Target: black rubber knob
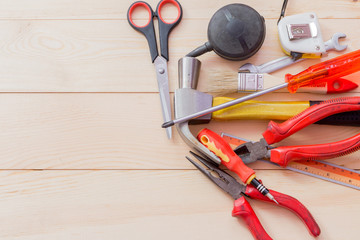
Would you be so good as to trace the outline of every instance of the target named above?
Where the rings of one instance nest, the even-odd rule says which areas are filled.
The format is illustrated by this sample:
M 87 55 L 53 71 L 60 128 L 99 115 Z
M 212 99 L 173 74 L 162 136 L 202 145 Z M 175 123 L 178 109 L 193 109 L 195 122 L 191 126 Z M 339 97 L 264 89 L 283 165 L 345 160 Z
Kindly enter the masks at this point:
M 266 30 L 264 18 L 254 9 L 244 4 L 231 4 L 223 7 L 216 12 L 211 19 L 208 28 L 208 39 L 214 51 L 222 57 L 231 60 L 243 60 L 248 58 L 255 54 L 259 50 L 263 43 Z

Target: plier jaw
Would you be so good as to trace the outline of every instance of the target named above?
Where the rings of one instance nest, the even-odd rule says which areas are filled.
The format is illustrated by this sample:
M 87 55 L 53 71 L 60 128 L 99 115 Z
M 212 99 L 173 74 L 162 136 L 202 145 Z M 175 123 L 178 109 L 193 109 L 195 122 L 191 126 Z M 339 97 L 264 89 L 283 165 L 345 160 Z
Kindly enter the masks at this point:
M 199 161 L 208 168 L 209 169 L 207 169 L 203 167 L 199 164 L 188 157 L 185 158 L 188 160 L 206 176 L 218 186 L 233 197 L 235 200 L 241 197 L 242 192 L 245 192 L 246 188 L 246 187 L 238 182 L 235 178 L 228 174 L 224 171 L 220 170 L 214 163 L 207 159 L 194 153 L 194 152 L 190 151 L 191 154 Z
M 237 147 L 234 151 L 243 161 L 246 165 L 247 164 L 266 158 L 270 158 L 271 154 L 270 150 L 272 147 L 268 145 L 264 138 L 257 142 L 248 142 L 244 143 Z

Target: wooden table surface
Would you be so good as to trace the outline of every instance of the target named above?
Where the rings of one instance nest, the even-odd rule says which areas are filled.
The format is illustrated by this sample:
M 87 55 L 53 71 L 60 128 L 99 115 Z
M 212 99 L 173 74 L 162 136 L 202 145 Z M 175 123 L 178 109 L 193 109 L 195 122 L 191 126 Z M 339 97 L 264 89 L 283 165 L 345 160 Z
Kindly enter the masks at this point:
M 168 140 L 164 130 L 160 128 L 162 120 L 154 67 L 150 60 L 148 47 L 144 37 L 130 27 L 126 19 L 126 12 L 132 1 L 106 0 L 15 0 L 9 1 L 1 0 L 0 5 L 0 107 L 1 111 L 0 158 L 0 239 L 92 239 L 253 239 L 243 222 L 230 216 L 234 201 L 214 185 L 184 159 L 189 149 L 174 129 L 173 140 Z M 275 167 L 265 163 L 257 163 L 251 165 L 268 187 L 295 197 L 306 205 L 320 225 L 322 233 L 318 240 L 359 239 L 358 230 L 360 222 L 360 193 L 356 190 Z M 289 0 L 286 15 L 314 12 L 319 16 L 323 36 L 326 41 L 334 32 L 344 32 L 348 37 L 341 43 L 349 45 L 347 52 L 360 48 L 360 3 L 355 0 Z M 169 71 L 171 93 L 177 88 L 177 60 L 206 40 L 207 23 L 215 11 L 226 4 L 237 1 L 181 0 L 184 13 L 182 23 L 171 33 Z M 202 68 L 199 90 L 206 91 L 212 71 L 236 71 L 238 67 L 247 62 L 258 64 L 283 56 L 277 37 L 276 23 L 283 1 L 248 0 L 242 2 L 254 8 L 265 17 L 267 30 L 265 42 L 257 54 L 244 62 L 229 62 L 210 52 L 200 57 Z M 274 239 L 313 239 L 301 221 L 287 210 L 249 200 L 264 227 Z M 359 132 L 358 127 L 328 126 L 309 126 L 284 142 L 284 144 L 307 144 L 335 141 L 349 137 Z M 268 121 L 229 121 L 191 127 L 194 133 L 204 127 L 220 132 L 225 132 L 255 140 L 259 139 Z M 258 98 L 265 100 L 294 100 L 327 99 L 335 96 L 279 92 Z M 360 169 L 360 152 L 329 161 L 354 169 Z M 273 74 L 280 77 L 286 72 L 295 73 L 320 60 L 308 60 Z M 340 96 L 357 96 L 360 89 Z M 150 5 L 155 8 L 159 1 L 149 0 Z M 326 59 L 341 54 L 331 51 Z M 360 84 L 359 75 L 351 77 Z M 166 8 L 164 14 L 170 13 L 174 9 Z

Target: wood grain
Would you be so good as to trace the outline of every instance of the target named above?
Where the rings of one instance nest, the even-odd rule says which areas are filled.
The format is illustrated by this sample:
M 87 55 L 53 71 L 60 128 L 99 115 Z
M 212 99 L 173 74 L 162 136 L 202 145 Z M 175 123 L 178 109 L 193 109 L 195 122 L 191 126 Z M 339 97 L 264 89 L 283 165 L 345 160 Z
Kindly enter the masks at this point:
M 1 4 L 0 15 L 2 19 L 126 19 L 126 12 L 133 1 L 128 1 L 106 0 L 101 1 L 91 0 L 51 0 L 53 1 L 37 0 L 30 1 L 24 0 L 13 0 L 11 1 L 3 1 Z M 315 1 L 305 0 L 300 1 L 295 1 L 288 4 L 287 14 L 291 15 L 306 12 L 316 12 L 320 18 L 359 18 L 359 2 L 355 0 L 338 1 L 334 0 L 319 0 Z M 220 1 L 212 1 L 200 0 L 198 1 L 180 1 L 184 10 L 184 18 L 189 18 L 193 19 L 200 18 L 208 18 L 218 9 L 227 4 L 234 3 L 238 3 L 238 1 L 232 0 L 224 2 Z M 243 0 L 241 3 L 251 6 L 262 14 L 266 18 L 270 18 L 277 19 L 279 16 L 283 0 L 264 1 L 260 0 Z M 158 0 L 148 0 L 149 4 L 155 9 L 158 3 Z
M 174 128 L 174 139 L 168 140 L 164 130 L 160 128 L 162 119 L 155 73 L 145 38 L 129 26 L 125 15 L 132 1 L 105 0 L 101 1 L 91 0 L 20 0 L 0 1 L 0 110 L 0 182 L 0 219 L 2 223 L 0 239 L 10 240 L 87 239 L 130 239 L 253 239 L 243 222 L 231 217 L 233 200 L 208 180 L 183 157 L 188 154 L 189 148 L 180 138 Z M 267 187 L 296 197 L 308 207 L 322 229 L 320 240 L 358 239 L 357 228 L 359 224 L 359 195 L 356 190 L 292 172 L 262 162 L 251 165 Z M 171 33 L 170 44 L 169 78 L 171 93 L 177 88 L 177 60 L 205 41 L 208 22 L 215 11 L 224 5 L 238 1 L 181 1 L 184 12 L 182 23 Z M 247 62 L 260 64 L 283 56 L 278 42 L 276 24 L 283 1 L 247 0 L 240 2 L 251 6 L 265 17 L 267 32 L 264 44 L 258 53 L 246 61 L 230 62 L 210 53 L 200 57 L 202 68 L 198 90 L 205 91 L 218 72 L 234 74 L 241 65 Z M 289 1 L 286 15 L 315 11 L 320 19 L 322 35 L 326 41 L 336 32 L 345 32 L 348 37 L 340 42 L 350 45 L 347 52 L 360 48 L 360 35 L 356 28 L 360 23 L 360 5 L 358 1 L 320 0 Z M 302 222 L 291 212 L 267 204 L 249 200 L 265 228 L 274 239 L 312 239 Z M 312 125 L 280 143 L 284 145 L 322 143 L 340 140 L 358 133 L 358 127 L 328 126 Z M 190 127 L 194 135 L 202 128 L 207 127 L 219 133 L 225 132 L 255 140 L 259 139 L 268 121 L 240 121 L 214 122 Z M 293 94 L 279 92 L 262 96 L 259 100 L 319 100 L 335 97 L 329 95 Z M 360 151 L 349 155 L 329 161 L 352 169 L 360 169 Z M 320 60 L 308 60 L 273 74 L 281 77 L 286 73 L 296 73 Z M 358 90 L 337 96 L 358 96 Z M 360 83 L 360 75 L 350 75 L 351 80 Z M 144 21 L 144 15 L 135 15 L 136 21 Z M 330 52 L 326 60 L 342 53 Z M 165 9 L 164 15 L 167 19 L 172 9 Z M 149 0 L 154 9 L 159 1 Z M 242 94 L 232 94 L 236 98 Z
M 77 93 L 69 94 L 4 94 L 0 95 L 0 108 L 2 112 L 0 122 L 2 129 L 0 136 L 0 169 L 185 169 L 193 168 L 186 162 L 184 157 L 189 149 L 174 129 L 174 139 L 168 140 L 164 130 L 160 127 L 162 120 L 158 94 L 137 94 L 133 93 L 123 94 L 81 94 Z M 312 125 L 282 142 L 283 145 L 323 143 L 345 139 L 358 133 L 358 127 L 331 126 L 333 127 Z M 201 128 L 207 127 L 217 132 L 225 132 L 244 137 L 254 141 L 259 139 L 266 128 L 268 121 L 238 121 L 218 122 L 214 121 L 209 124 L 191 127 L 195 136 Z M 359 160 L 360 152 L 356 152 L 350 155 L 330 161 L 349 167 L 359 169 Z M 289 94 L 280 93 L 259 98 L 265 100 L 274 99 L 283 99 L 288 100 Z M 274 167 L 263 163 L 252 167 L 269 169 Z M 310 98 L 305 94 L 298 94 L 294 100 Z M 313 135 L 316 128 L 316 136 Z
M 198 171 L 113 171 L 47 171 L 1 171 L 0 176 L 2 184 L 0 188 L 0 217 L 2 224 L 1 239 L 138 239 L 230 239 L 236 237 L 243 239 L 253 239 L 243 222 L 231 217 L 233 201 L 228 195 L 220 190 Z M 259 171 L 259 175 L 269 187 L 273 187 L 277 190 L 294 196 L 307 206 L 320 226 L 322 233 L 318 239 L 335 240 L 343 238 L 356 240 L 357 232 L 353 230 L 359 225 L 358 210 L 359 194 L 353 190 L 322 181 L 286 171 Z M 265 203 L 249 200 L 264 227 L 274 239 L 312 239 L 303 223 L 292 213 L 284 209 Z M 303 186 L 309 186 L 305 192 Z
M 0 92 L 158 92 L 155 69 L 150 60 L 150 55 L 146 39 L 139 33 L 133 30 L 125 20 L 95 20 L 81 21 L 77 20 L 15 21 L 8 21 L 2 20 L 0 24 L 3 34 L 0 35 L 0 44 L 2 51 L 0 55 Z M 248 62 L 259 64 L 284 56 L 279 46 L 275 19 L 267 22 L 267 35 L 263 46 L 258 53 L 246 61 L 236 62 L 225 60 L 213 53 L 209 53 L 201 57 L 202 67 L 199 83 L 199 90 L 207 92 L 209 82 L 225 72 L 236 75 L 238 67 Z M 185 19 L 172 33 L 170 39 L 169 84 L 172 92 L 178 87 L 177 70 L 177 60 L 206 41 L 206 33 L 208 21 L 200 19 L 190 20 Z M 360 36 L 353 29 L 353 24 L 360 24 L 360 20 L 346 19 L 322 19 L 322 31 L 324 40 L 330 39 L 335 32 L 343 32 L 347 34 L 347 38 L 340 43 L 349 45 L 348 52 L 360 48 Z M 297 73 L 311 65 L 319 62 L 319 60 L 308 60 L 277 72 L 273 75 L 283 78 L 285 73 Z M 326 59 L 342 54 L 331 51 Z M 360 84 L 359 76 L 351 79 Z

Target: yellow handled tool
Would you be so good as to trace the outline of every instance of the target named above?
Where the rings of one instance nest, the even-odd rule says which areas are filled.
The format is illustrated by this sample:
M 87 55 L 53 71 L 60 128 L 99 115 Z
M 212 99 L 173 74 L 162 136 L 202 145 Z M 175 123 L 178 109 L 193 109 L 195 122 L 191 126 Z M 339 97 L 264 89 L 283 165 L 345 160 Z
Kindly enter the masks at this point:
M 212 119 L 219 120 L 229 120 L 252 119 L 275 120 L 286 120 L 295 115 L 301 112 L 310 106 L 312 102 L 306 101 L 254 101 L 250 100 L 242 103 L 237 104 L 227 108 L 216 111 L 212 113 Z M 234 98 L 224 97 L 215 97 L 213 100 L 213 106 L 215 106 L 234 100 Z

